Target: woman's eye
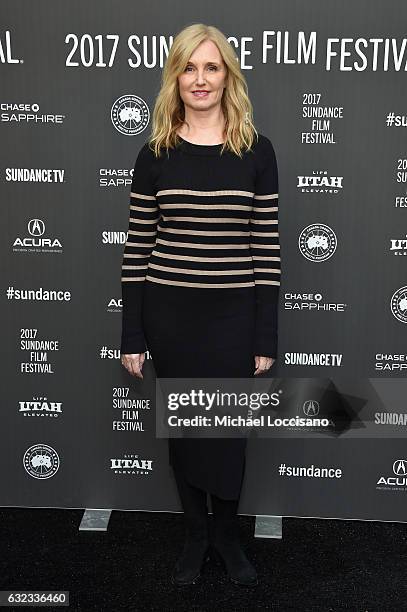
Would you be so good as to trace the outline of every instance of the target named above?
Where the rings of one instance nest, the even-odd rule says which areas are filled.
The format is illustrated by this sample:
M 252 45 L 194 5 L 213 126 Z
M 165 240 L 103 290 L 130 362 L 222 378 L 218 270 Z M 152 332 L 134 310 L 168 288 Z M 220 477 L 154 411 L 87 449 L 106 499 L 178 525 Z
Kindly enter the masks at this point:
M 217 66 L 213 65 L 212 65 L 208 67 L 210 71 L 215 71 L 217 70 Z M 185 69 L 185 71 L 188 71 L 193 70 L 193 66 L 187 66 Z

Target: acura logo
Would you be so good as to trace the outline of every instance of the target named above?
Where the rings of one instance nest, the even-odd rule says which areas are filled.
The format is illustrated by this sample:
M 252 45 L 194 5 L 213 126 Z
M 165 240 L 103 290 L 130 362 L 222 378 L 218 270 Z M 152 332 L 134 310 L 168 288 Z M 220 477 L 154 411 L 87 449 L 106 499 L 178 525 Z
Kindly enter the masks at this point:
M 44 222 L 40 219 L 31 219 L 28 223 L 27 227 L 28 231 L 31 236 L 42 236 L 45 232 L 45 226 Z
M 396 460 L 393 464 L 393 471 L 396 475 L 400 475 L 403 476 L 407 474 L 407 460 L 403 459 L 398 459 L 400 460 Z
M 315 416 L 319 414 L 320 407 L 319 406 L 319 402 L 318 402 L 314 400 L 309 400 L 303 403 L 303 411 L 306 416 Z

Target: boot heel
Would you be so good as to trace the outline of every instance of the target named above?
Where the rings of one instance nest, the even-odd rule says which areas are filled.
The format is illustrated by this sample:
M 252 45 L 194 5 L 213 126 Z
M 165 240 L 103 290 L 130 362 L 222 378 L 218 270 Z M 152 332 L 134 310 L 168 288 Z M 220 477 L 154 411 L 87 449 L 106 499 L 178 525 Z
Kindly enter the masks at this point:
M 258 583 L 257 573 L 252 565 L 248 560 L 246 556 L 240 547 L 236 550 L 234 552 L 230 551 L 227 553 L 225 558 L 217 548 L 213 546 L 214 557 L 219 561 L 228 577 L 233 584 L 244 587 L 255 587 Z M 244 557 L 239 559 L 240 568 L 236 567 L 236 562 L 241 553 Z
M 211 553 L 212 559 L 221 565 L 227 574 L 227 572 L 226 564 L 222 556 L 217 549 L 213 546 L 211 550 Z
M 197 582 L 200 577 L 205 564 L 209 557 L 207 549 L 202 556 L 198 551 L 193 551 L 191 547 L 188 552 L 186 548 L 174 566 L 171 576 L 171 583 L 179 587 L 193 585 Z M 189 540 L 187 540 L 190 547 L 194 544 Z

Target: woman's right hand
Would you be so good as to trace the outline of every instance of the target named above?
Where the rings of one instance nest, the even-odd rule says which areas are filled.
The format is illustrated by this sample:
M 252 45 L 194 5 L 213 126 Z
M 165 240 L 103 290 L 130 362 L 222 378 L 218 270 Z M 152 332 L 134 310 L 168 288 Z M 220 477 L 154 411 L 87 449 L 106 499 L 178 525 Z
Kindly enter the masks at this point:
M 130 374 L 139 378 L 144 379 L 141 371 L 145 360 L 145 353 L 141 353 L 139 354 L 121 354 L 121 362 L 123 366 L 127 369 Z

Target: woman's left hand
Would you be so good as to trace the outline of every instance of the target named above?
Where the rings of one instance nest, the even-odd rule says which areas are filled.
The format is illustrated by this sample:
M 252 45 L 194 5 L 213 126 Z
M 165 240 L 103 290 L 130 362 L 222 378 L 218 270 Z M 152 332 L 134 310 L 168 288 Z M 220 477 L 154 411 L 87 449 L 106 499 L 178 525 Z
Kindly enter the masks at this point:
M 255 365 L 256 369 L 254 373 L 254 375 L 262 374 L 263 373 L 269 370 L 273 364 L 275 360 L 274 358 L 261 356 L 255 356 Z

